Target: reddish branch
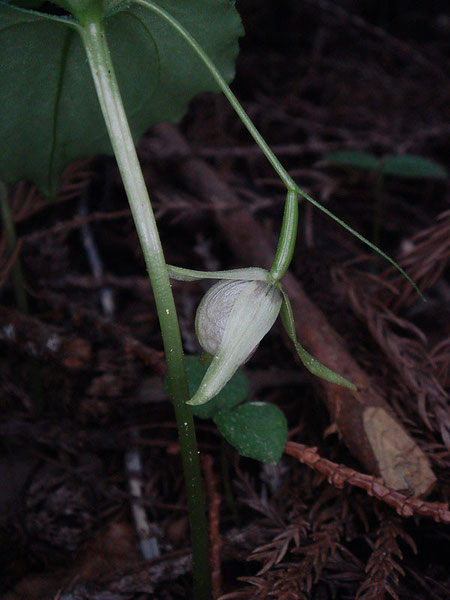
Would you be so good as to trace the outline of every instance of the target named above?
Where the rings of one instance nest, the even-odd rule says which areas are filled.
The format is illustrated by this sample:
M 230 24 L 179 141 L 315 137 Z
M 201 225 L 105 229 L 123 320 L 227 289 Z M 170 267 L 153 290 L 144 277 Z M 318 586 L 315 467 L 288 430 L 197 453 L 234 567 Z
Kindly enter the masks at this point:
M 285 445 L 285 452 L 327 477 L 328 481 L 337 488 L 342 489 L 346 483 L 363 489 L 370 495 L 394 507 L 398 514 L 404 517 L 410 517 L 415 514 L 433 518 L 436 522 L 450 523 L 450 511 L 447 503 L 429 502 L 397 492 L 387 487 L 382 479 L 359 472 L 321 457 L 318 453 L 316 448 L 289 441 Z

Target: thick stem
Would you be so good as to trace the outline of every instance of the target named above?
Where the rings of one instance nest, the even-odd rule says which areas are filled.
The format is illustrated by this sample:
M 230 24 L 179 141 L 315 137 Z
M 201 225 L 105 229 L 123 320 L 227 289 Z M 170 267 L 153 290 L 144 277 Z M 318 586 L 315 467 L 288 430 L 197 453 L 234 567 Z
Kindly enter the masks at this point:
M 16 249 L 17 245 L 17 241 L 14 223 L 8 199 L 7 189 L 4 183 L 0 181 L 0 205 L 1 217 L 6 235 L 6 246 L 9 254 L 12 255 Z M 24 280 L 20 260 L 17 256 L 11 268 L 11 271 L 14 293 L 17 305 L 21 311 L 25 314 L 29 313 L 28 303 L 25 288 Z
M 186 379 L 181 338 L 176 311 L 162 248 L 154 216 L 141 170 L 112 64 L 103 26 L 98 19 L 84 19 L 83 25 L 78 28 L 84 44 L 100 104 L 128 198 L 153 289 L 164 345 L 169 383 L 172 394 L 180 442 L 188 502 L 193 555 L 194 593 L 196 600 L 206 600 L 210 598 L 210 580 L 207 527 L 201 473 L 192 413 L 186 402 L 190 398 Z

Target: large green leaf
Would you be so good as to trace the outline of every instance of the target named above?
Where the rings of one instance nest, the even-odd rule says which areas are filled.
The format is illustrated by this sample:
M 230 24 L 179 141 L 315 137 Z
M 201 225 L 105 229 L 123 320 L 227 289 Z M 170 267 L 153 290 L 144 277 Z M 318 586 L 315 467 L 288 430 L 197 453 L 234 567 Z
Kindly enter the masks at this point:
M 80 39 L 69 21 L 51 19 L 41 13 L 24 10 L 0 1 L 0 179 L 10 183 L 23 179 L 33 181 L 47 196 L 55 193 L 61 172 L 68 162 L 76 158 L 112 152 Z M 163 121 L 175 122 L 182 117 L 191 98 L 200 91 L 218 91 L 217 85 L 207 70 L 186 43 L 169 25 L 147 9 L 124 5 L 121 10 L 110 15 L 106 20 L 107 37 L 133 135 L 137 139 L 150 125 Z M 238 52 L 238 37 L 243 33 L 239 16 L 228 0 L 160 0 L 159 4 L 180 21 L 205 49 L 226 79 L 230 82 L 234 73 L 234 61 Z
M 214 421 L 226 440 L 237 449 L 241 455 L 268 463 L 276 463 L 282 455 L 286 441 L 288 431 L 286 418 L 281 410 L 274 405 L 262 402 L 253 402 L 241 405 L 229 412 L 217 413 L 214 417 Z

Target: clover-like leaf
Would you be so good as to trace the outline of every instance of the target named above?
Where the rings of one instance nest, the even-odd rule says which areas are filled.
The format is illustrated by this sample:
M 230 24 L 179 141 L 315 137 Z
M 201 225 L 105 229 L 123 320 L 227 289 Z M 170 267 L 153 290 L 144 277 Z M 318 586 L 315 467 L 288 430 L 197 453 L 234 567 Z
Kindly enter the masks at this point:
M 62 169 L 73 159 L 112 151 L 80 38 L 71 20 L 20 8 L 0 0 L 0 179 L 8 183 L 23 179 L 31 180 L 47 195 L 54 196 Z M 188 45 L 165 21 L 147 9 L 126 2 L 119 6 L 115 2 L 104 4 L 116 8 L 105 16 L 106 31 L 113 62 L 133 135 L 137 139 L 150 125 L 163 121 L 176 122 L 182 117 L 191 98 L 199 92 L 218 90 L 216 82 Z M 215 63 L 226 80 L 230 81 L 234 73 L 234 61 L 238 52 L 238 37 L 243 33 L 239 15 L 228 0 L 158 0 L 158 4 L 175 17 L 198 41 Z
M 282 411 L 275 405 L 262 402 L 252 402 L 243 404 L 229 412 L 224 412 L 216 414 L 213 419 L 224 438 L 244 456 L 268 463 L 276 463 L 280 458 L 283 452 L 287 437 L 288 428 L 286 418 Z

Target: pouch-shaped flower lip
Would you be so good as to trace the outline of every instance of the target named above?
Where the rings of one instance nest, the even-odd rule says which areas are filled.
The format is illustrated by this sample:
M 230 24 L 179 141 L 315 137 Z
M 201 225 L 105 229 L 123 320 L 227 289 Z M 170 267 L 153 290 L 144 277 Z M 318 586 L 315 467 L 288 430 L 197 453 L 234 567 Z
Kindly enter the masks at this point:
M 195 395 L 187 404 L 196 405 L 205 403 L 217 394 L 237 370 L 250 356 L 261 340 L 272 327 L 281 309 L 282 295 L 277 287 L 265 281 L 221 281 L 213 286 L 204 297 L 198 308 L 196 320 L 196 329 L 199 342 L 206 351 L 213 355 L 213 359 L 207 372 Z
M 198 391 L 189 404 L 204 404 L 220 391 L 241 364 L 247 361 L 255 350 L 259 342 L 271 327 L 279 312 L 283 326 L 294 345 L 301 362 L 312 374 L 332 383 L 343 386 L 355 391 L 357 386 L 321 363 L 307 352 L 297 340 L 292 308 L 288 297 L 280 282 L 267 270 L 257 267 L 253 267 L 212 272 L 191 270 L 168 265 L 168 271 L 171 278 L 186 281 L 194 281 L 202 279 L 220 279 L 221 281 L 210 288 L 201 303 L 197 312 L 196 324 L 197 336 L 203 348 L 214 357 L 212 362 Z M 254 346 L 236 367 L 231 368 L 231 362 L 227 365 L 227 359 L 233 362 L 231 356 L 227 358 L 223 349 L 228 320 L 232 312 L 236 319 L 237 331 L 230 327 L 231 333 L 227 337 L 240 339 L 240 332 L 242 323 L 235 313 L 235 299 L 246 290 L 254 290 L 258 288 L 274 295 L 280 302 L 271 325 L 262 327 L 260 335 L 256 336 Z M 217 390 L 212 393 L 214 387 L 211 381 L 214 375 L 220 375 L 217 380 L 221 381 L 227 372 L 230 373 Z M 233 344 L 233 338 L 226 342 L 234 357 L 240 356 Z M 243 310 L 242 318 L 250 314 L 249 310 L 252 305 L 251 300 Z M 227 290 L 225 295 L 215 294 L 221 290 Z M 249 283 L 256 284 L 251 288 L 246 288 Z M 203 315 L 206 303 L 210 304 Z M 215 313 L 211 308 L 216 303 Z M 213 301 L 215 295 L 217 300 Z
M 205 295 L 198 307 L 195 322 L 195 328 L 198 340 L 203 349 L 208 353 L 213 356 L 217 353 L 219 345 L 223 338 L 227 322 L 237 298 L 249 282 L 247 281 L 235 281 L 225 280 L 213 285 Z

